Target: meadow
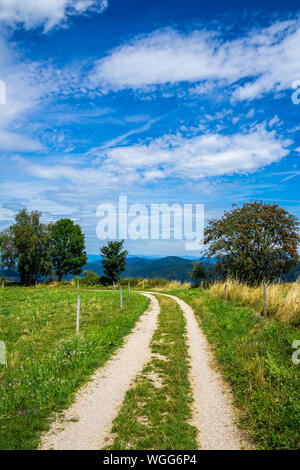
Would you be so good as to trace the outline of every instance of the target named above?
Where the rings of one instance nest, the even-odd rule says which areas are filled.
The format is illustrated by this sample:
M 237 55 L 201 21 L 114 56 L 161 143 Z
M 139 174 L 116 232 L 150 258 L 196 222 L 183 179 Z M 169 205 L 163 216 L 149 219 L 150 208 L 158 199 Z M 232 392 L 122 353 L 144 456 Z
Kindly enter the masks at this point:
M 300 365 L 293 362 L 292 357 L 295 352 L 293 343 L 300 340 L 300 283 L 274 283 L 266 286 L 266 303 L 264 307 L 264 289 L 263 284 L 253 287 L 233 281 L 215 282 L 206 289 L 192 288 L 189 283 L 181 284 L 175 281 L 166 281 L 162 282 L 158 279 L 137 281 L 136 289 L 151 288 L 155 291 L 167 291 L 185 300 L 194 310 L 198 323 L 205 332 L 217 361 L 217 365 L 233 392 L 234 401 L 239 413 L 239 426 L 248 432 L 255 447 L 262 449 L 300 449 Z M 224 301 L 224 291 L 226 285 L 226 298 Z
M 266 304 L 264 309 L 263 294 L 263 284 L 252 287 L 242 283 L 229 280 L 223 282 L 217 282 L 212 285 L 209 290 L 211 294 L 223 298 L 225 286 L 226 286 L 226 299 L 241 302 L 254 308 L 258 313 L 269 317 L 273 317 L 285 323 L 300 325 L 300 282 L 279 284 L 281 283 L 277 283 L 266 285 Z
M 90 377 L 96 368 L 101 367 L 121 345 L 125 336 L 131 331 L 139 317 L 147 309 L 148 300 L 133 290 L 164 291 L 179 296 L 194 309 L 196 318 L 207 337 L 219 369 L 232 390 L 235 404 L 239 413 L 239 424 L 251 437 L 254 447 L 261 449 L 300 449 L 300 366 L 292 362 L 293 342 L 300 339 L 299 306 L 299 283 L 268 285 L 267 290 L 267 305 L 263 310 L 263 286 L 253 287 L 227 281 L 214 284 L 204 290 L 174 281 L 130 279 L 131 295 L 127 291 L 128 280 L 122 280 L 124 310 L 120 310 L 120 292 L 98 286 L 80 286 L 81 304 L 79 336 L 75 334 L 76 321 L 77 283 L 66 283 L 29 287 L 10 286 L 0 290 L 0 340 L 5 342 L 7 349 L 7 366 L 0 365 L 0 449 L 37 449 L 40 434 L 48 429 L 50 421 L 56 413 L 60 414 L 73 400 L 76 392 Z M 195 448 L 194 430 L 184 425 L 189 416 L 190 391 L 186 376 L 188 368 L 185 340 L 185 328 L 181 312 L 170 301 L 160 300 L 162 309 L 158 329 L 152 341 L 153 351 L 170 357 L 169 368 L 163 362 L 155 360 L 148 364 L 127 395 L 114 426 L 115 438 L 113 449 L 126 448 L 126 436 L 130 435 L 135 448 L 159 448 L 161 433 L 166 437 L 165 444 L 167 448 Z M 159 418 L 165 403 L 165 394 L 170 395 L 170 389 L 175 400 L 171 407 L 179 412 L 169 416 L 171 421 L 161 422 Z M 151 368 L 164 380 L 166 387 L 157 390 L 146 377 Z M 149 434 L 142 435 L 143 419 L 147 419 Z M 177 348 L 160 343 L 160 334 Z M 141 410 L 135 407 L 136 399 L 143 405 Z M 167 436 L 166 429 L 174 429 L 174 435 Z M 222 299 L 226 285 L 226 300 Z
M 261 292 L 253 306 L 247 303 L 247 298 L 234 289 L 224 302 L 222 298 L 224 285 L 214 285 L 210 290 L 200 291 L 199 289 L 175 290 L 173 293 L 188 303 L 194 310 L 196 318 L 207 337 L 213 353 L 217 360 L 216 366 L 232 389 L 234 402 L 239 412 L 239 426 L 248 432 L 256 448 L 263 449 L 300 449 L 300 364 L 293 364 L 292 356 L 295 351 L 292 347 L 294 340 L 300 340 L 300 330 L 299 323 L 282 321 L 275 311 L 271 314 L 261 315 Z M 231 300 L 234 293 L 241 300 Z M 276 287 L 278 292 L 283 286 Z M 244 292 L 249 292 L 246 288 Z
M 274 318 L 285 323 L 295 325 L 300 325 L 300 282 L 288 283 L 275 283 L 266 285 L 266 304 L 264 308 L 264 288 L 263 284 L 252 286 L 232 280 L 220 281 L 212 283 L 206 283 L 205 292 L 210 294 L 214 297 L 223 298 L 226 286 L 226 300 L 241 302 L 246 306 L 250 306 L 255 310 L 257 315 L 261 315 Z M 132 288 L 139 290 L 167 291 L 180 290 L 186 291 L 192 289 L 192 284 L 188 282 L 170 281 L 166 279 L 156 278 L 152 279 L 132 278 L 127 279 L 122 279 L 118 282 L 117 286 L 127 287 L 129 281 Z M 201 291 L 201 284 L 199 288 Z
M 81 289 L 80 334 L 75 336 L 77 295 L 77 289 L 66 284 L 59 287 L 49 285 L 41 287 L 8 287 L 0 290 L 0 340 L 5 342 L 7 350 L 7 366 L 0 365 L 0 449 L 33 449 L 37 447 L 40 433 L 48 428 L 49 418 L 69 405 L 77 389 L 86 382 L 94 370 L 104 364 L 107 360 L 122 343 L 124 336 L 128 334 L 148 305 L 148 299 L 132 292 L 130 297 L 124 292 L 124 310 L 120 310 L 119 296 L 112 292 L 91 292 Z

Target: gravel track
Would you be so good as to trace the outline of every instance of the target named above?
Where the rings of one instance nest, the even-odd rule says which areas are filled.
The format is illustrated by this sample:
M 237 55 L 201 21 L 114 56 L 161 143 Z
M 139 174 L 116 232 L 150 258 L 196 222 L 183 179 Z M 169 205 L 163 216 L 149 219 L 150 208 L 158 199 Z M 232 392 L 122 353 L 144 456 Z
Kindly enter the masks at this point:
M 198 438 L 199 448 L 205 450 L 237 450 L 250 447 L 235 424 L 236 416 L 232 403 L 232 398 L 229 388 L 225 384 L 220 375 L 212 366 L 213 358 L 206 339 L 198 324 L 192 309 L 187 303 L 175 296 L 167 294 L 160 294 L 171 298 L 177 302 L 184 313 L 187 325 L 187 335 L 191 367 L 190 372 L 190 380 L 193 392 L 194 401 L 193 412 L 193 419 L 192 423 L 198 430 Z
M 221 376 L 212 365 L 213 357 L 209 349 L 207 341 L 198 324 L 192 309 L 187 303 L 175 296 L 156 292 L 138 292 L 150 299 L 149 309 L 141 316 L 134 330 L 125 338 L 125 343 L 109 361 L 93 375 L 90 381 L 77 394 L 74 402 L 64 414 L 63 420 L 57 419 L 51 426 L 50 430 L 42 436 L 40 449 L 71 450 L 98 450 L 106 446 L 106 440 L 110 435 L 113 421 L 116 417 L 127 391 L 136 377 L 143 367 L 151 358 L 150 342 L 157 325 L 157 318 L 160 310 L 158 301 L 153 295 L 164 295 L 176 301 L 184 313 L 187 326 L 187 336 L 190 359 L 190 380 L 193 392 L 193 418 L 192 423 L 198 430 L 198 444 L 200 449 L 207 450 L 236 450 L 250 447 L 244 437 L 235 424 L 236 417 L 232 402 L 231 392 L 222 380 Z
M 40 450 L 52 449 L 57 450 L 99 450 L 106 445 L 105 438 L 109 437 L 113 421 L 117 415 L 126 393 L 134 379 L 144 366 L 151 358 L 150 342 L 157 324 L 157 317 L 160 310 L 158 300 L 150 294 L 144 293 L 150 300 L 150 305 L 147 311 L 141 316 L 134 329 L 126 338 L 124 344 L 110 360 L 92 376 L 91 380 L 77 393 L 75 401 L 64 414 L 63 420 L 58 419 L 52 424 L 50 430 L 41 439 Z

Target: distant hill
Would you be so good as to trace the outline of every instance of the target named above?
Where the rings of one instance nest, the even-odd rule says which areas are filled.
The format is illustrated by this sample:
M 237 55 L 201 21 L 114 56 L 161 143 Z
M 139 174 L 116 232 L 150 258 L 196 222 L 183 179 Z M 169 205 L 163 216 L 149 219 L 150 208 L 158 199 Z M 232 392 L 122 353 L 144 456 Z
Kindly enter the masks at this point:
M 154 278 L 159 277 L 165 278 L 171 280 L 187 281 L 190 280 L 189 273 L 193 268 L 193 261 L 174 256 L 167 257 L 153 260 L 140 257 L 129 257 L 127 260 L 127 267 L 121 277 L 123 278 L 132 277 Z M 101 262 L 88 262 L 83 268 L 83 272 L 87 270 L 93 271 L 99 275 L 104 275 Z
M 139 277 L 151 279 L 159 277 L 171 280 L 177 280 L 182 282 L 186 281 L 190 281 L 189 273 L 192 271 L 194 260 L 175 256 L 170 256 L 157 259 L 152 259 L 136 256 L 129 256 L 127 259 L 127 267 L 121 278 L 134 277 Z M 100 276 L 104 274 L 100 257 L 93 255 L 92 260 L 89 256 L 89 261 L 83 268 L 82 272 L 88 270 L 94 272 Z M 300 274 L 300 264 L 283 277 L 283 280 L 287 282 L 292 282 L 296 280 Z M 0 271 L 0 276 L 5 275 L 9 280 L 14 281 L 19 279 L 18 273 L 13 271 Z M 71 280 L 74 275 L 69 275 L 64 277 L 65 280 Z
M 9 270 L 4 270 L 4 271 L 0 269 L 0 277 L 3 276 L 7 277 L 5 278 L 11 281 L 17 281 L 21 278 L 19 278 L 19 273 L 15 271 Z
M 193 261 L 174 256 L 170 256 L 154 260 L 150 260 L 140 259 L 127 265 L 127 269 L 122 275 L 122 277 L 141 277 L 150 279 L 159 277 L 171 280 L 186 281 L 190 280 L 189 274 L 193 268 Z
M 127 257 L 127 267 L 121 278 L 130 277 L 137 277 L 150 278 L 160 277 L 172 280 L 178 280 L 182 282 L 190 280 L 189 273 L 193 268 L 193 261 L 189 259 L 173 256 L 166 257 L 158 259 L 152 259 L 135 256 Z M 96 256 L 82 267 L 82 276 L 84 271 L 92 271 L 100 276 L 104 274 L 100 257 L 96 258 Z M 18 272 L 5 270 L 6 271 L 0 271 L 0 276 L 5 275 L 8 280 L 14 281 L 19 280 Z M 71 280 L 74 275 L 64 276 L 64 280 Z

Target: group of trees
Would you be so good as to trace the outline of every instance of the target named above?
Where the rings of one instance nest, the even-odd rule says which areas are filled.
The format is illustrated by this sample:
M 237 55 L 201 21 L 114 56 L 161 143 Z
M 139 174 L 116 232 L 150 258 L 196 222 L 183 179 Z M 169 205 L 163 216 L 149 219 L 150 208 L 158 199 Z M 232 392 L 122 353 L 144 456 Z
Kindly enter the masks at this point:
M 264 281 L 269 282 L 281 278 L 299 263 L 298 247 L 300 240 L 298 219 L 287 211 L 276 204 L 272 204 L 260 202 L 251 202 L 239 207 L 234 205 L 232 210 L 225 213 L 222 218 L 209 221 L 205 233 L 205 242 L 207 249 L 204 255 L 213 260 L 210 270 L 212 275 L 216 277 L 220 276 L 227 277 L 251 284 L 256 284 Z M 207 270 L 204 263 L 199 262 L 194 264 L 194 269 L 191 275 L 192 279 L 205 279 L 207 275 Z
M 66 274 L 79 275 L 87 261 L 87 255 L 85 249 L 85 239 L 80 226 L 76 224 L 69 218 L 61 219 L 54 223 L 41 223 L 41 213 L 37 211 L 28 212 L 25 208 L 16 213 L 15 223 L 0 233 L 1 268 L 5 269 L 18 270 L 22 284 L 30 285 L 54 272 L 60 282 Z M 102 280 L 109 284 L 116 282 L 119 276 L 126 269 L 126 257 L 128 253 L 123 247 L 124 240 L 120 241 L 110 241 L 107 246 L 101 247 L 102 262 L 105 275 Z
M 62 280 L 63 275 L 70 274 L 80 274 L 82 267 L 87 261 L 84 236 L 79 225 L 74 224 L 73 220 L 67 219 L 61 219 L 54 223 L 41 223 L 41 213 L 37 211 L 28 212 L 25 208 L 16 213 L 15 222 L 7 229 L 0 233 L 1 267 L 14 270 L 17 269 L 22 283 L 29 285 L 39 281 L 43 276 L 47 276 L 54 271 L 58 278 L 58 280 Z
M 234 206 L 232 210 L 225 213 L 222 218 L 209 221 L 205 231 L 206 257 L 211 258 L 212 262 L 197 262 L 191 275 L 192 279 L 207 279 L 211 277 L 228 277 L 252 284 L 275 280 L 286 274 L 299 263 L 298 245 L 300 241 L 298 219 L 287 211 L 277 205 L 260 202 L 246 203 L 241 207 Z M 3 269 L 18 269 L 23 284 L 32 284 L 54 271 L 60 281 L 65 274 L 79 275 L 87 260 L 84 236 L 79 225 L 68 219 L 63 219 L 47 224 L 41 222 L 41 213 L 34 211 L 30 213 L 25 208 L 16 215 L 14 224 L 0 234 L 1 265 Z M 126 267 L 126 257 L 128 253 L 123 247 L 123 241 L 111 241 L 100 250 L 106 281 L 111 284 L 117 280 Z

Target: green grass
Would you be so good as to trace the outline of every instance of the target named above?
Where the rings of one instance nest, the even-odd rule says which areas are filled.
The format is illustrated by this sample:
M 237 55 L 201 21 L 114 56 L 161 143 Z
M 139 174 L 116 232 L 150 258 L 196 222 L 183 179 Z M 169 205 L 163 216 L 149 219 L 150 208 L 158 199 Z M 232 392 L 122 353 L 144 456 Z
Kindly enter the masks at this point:
M 148 307 L 148 299 L 133 292 L 129 298 L 124 291 L 124 311 L 120 311 L 119 294 L 112 292 L 95 292 L 81 291 L 81 312 L 80 335 L 75 337 L 77 290 L 64 286 L 60 288 L 41 287 L 35 288 L 10 287 L 0 290 L 0 340 L 5 342 L 7 349 L 7 368 L 0 364 L 0 449 L 36 449 L 40 434 L 49 427 L 49 418 L 69 405 L 73 399 L 76 390 L 87 381 L 93 371 L 107 360 L 122 343 L 124 336 L 128 334 L 142 313 Z
M 131 389 L 127 391 L 126 396 L 118 416 L 115 420 L 112 431 L 115 435 L 113 444 L 106 447 L 113 450 L 127 449 L 142 450 L 162 449 L 181 450 L 197 449 L 196 436 L 197 430 L 187 422 L 191 417 L 191 391 L 188 376 L 189 367 L 188 356 L 185 334 L 185 322 L 182 311 L 173 300 L 165 298 L 159 298 L 161 309 L 158 321 L 158 328 L 155 332 L 151 343 L 152 355 L 151 361 L 147 364 Z
M 300 329 L 269 318 L 257 318 L 253 309 L 245 307 L 242 303 L 226 301 L 214 297 L 206 291 L 202 293 L 195 289 L 188 291 L 174 291 L 174 293 L 191 305 L 195 312 L 197 318 L 212 345 L 223 372 L 224 376 L 232 387 L 235 403 L 241 411 L 241 427 L 250 431 L 252 437 L 258 448 L 265 449 L 300 448 L 300 366 L 292 364 L 292 344 L 294 340 L 300 340 Z

